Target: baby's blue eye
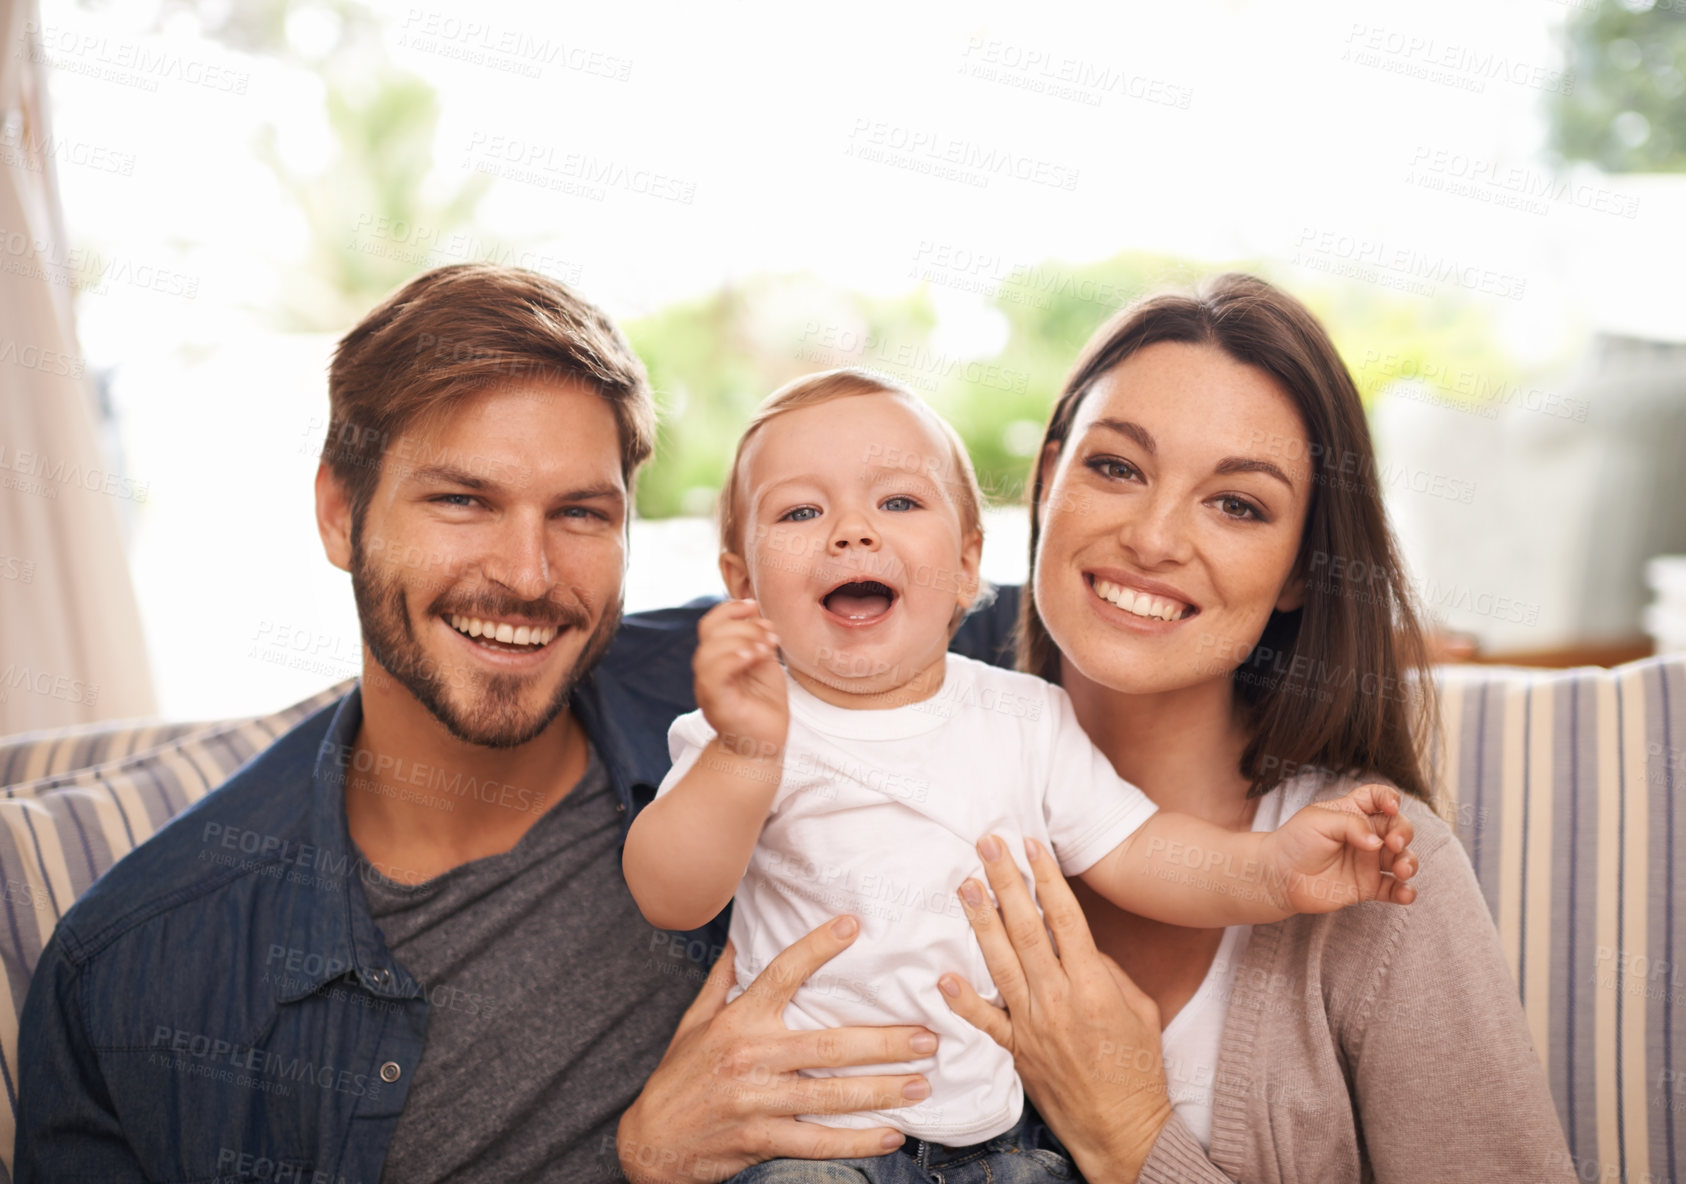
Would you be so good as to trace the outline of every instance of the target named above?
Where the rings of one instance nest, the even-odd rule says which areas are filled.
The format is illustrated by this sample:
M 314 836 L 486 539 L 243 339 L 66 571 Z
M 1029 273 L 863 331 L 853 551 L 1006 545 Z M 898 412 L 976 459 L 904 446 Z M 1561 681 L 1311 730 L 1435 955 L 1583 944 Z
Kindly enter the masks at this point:
M 918 504 L 910 497 L 898 495 L 887 499 L 882 504 L 882 508 L 899 512 L 918 508 Z
M 802 506 L 789 511 L 778 520 L 783 521 L 790 521 L 797 522 L 810 520 L 811 517 L 818 517 L 819 511 L 813 506 Z

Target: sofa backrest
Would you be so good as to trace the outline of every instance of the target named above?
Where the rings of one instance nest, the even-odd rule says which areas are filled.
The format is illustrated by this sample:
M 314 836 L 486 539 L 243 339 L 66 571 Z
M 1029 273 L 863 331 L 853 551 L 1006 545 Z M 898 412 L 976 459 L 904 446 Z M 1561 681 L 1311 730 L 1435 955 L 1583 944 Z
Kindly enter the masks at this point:
M 1437 671 L 1443 714 L 1436 761 L 1453 825 L 1468 852 L 1491 910 L 1567 1134 L 1575 1172 L 1581 1180 L 1677 1180 L 1686 1164 L 1678 1132 L 1686 1133 L 1686 937 L 1686 871 L 1675 872 L 1676 853 L 1686 851 L 1686 736 L 1686 657 L 1652 659 L 1612 670 L 1549 672 L 1451 666 Z M 17 1023 L 31 972 L 58 918 L 100 873 L 299 721 L 346 692 L 347 682 L 271 716 L 196 726 L 81 730 L 0 744 L 0 772 L 26 778 L 0 792 L 0 1069 L 10 1104 L 0 1108 L 0 1184 L 9 1184 L 15 1128 Z

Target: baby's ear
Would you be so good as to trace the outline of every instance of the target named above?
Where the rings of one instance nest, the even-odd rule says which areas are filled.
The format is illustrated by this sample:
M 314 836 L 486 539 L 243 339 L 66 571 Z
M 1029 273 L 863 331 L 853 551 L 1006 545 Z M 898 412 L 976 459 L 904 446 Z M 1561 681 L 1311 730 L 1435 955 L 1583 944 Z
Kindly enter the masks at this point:
M 981 551 L 983 540 L 982 530 L 974 529 L 962 543 L 959 597 L 959 605 L 966 610 L 978 596 L 980 585 Z
M 728 594 L 735 599 L 753 598 L 753 586 L 750 579 L 747 565 L 743 557 L 728 551 L 721 551 L 719 558 L 719 568 Z

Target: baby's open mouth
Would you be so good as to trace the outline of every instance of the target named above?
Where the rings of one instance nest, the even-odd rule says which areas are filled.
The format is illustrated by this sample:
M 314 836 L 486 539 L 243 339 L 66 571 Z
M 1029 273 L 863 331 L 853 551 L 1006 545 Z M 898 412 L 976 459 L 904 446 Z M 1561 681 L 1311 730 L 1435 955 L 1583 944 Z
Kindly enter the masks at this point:
M 896 598 L 894 590 L 879 581 L 866 580 L 843 583 L 822 598 L 822 603 L 829 612 L 851 622 L 865 622 L 884 615 L 892 606 Z
M 556 637 L 560 629 L 556 626 L 536 626 L 503 622 L 458 614 L 448 614 L 446 618 L 452 627 L 485 648 L 504 653 L 530 653 L 541 649 Z

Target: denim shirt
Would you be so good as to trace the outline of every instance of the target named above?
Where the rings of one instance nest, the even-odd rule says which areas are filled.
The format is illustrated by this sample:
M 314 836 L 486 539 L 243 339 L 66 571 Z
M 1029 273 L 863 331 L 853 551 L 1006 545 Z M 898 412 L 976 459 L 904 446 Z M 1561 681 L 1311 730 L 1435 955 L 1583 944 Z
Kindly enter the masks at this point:
M 114 866 L 67 912 L 41 955 L 22 1016 L 15 1181 L 266 1181 L 276 1184 L 378 1184 L 387 1148 L 424 1047 L 430 1006 L 419 983 L 392 957 L 370 915 L 345 815 L 342 753 L 349 752 L 361 720 L 360 691 L 306 719 Z M 608 771 L 623 815 L 622 836 L 670 767 L 665 733 L 674 717 L 694 709 L 691 663 L 696 622 L 713 600 L 626 617 L 610 650 L 576 689 L 571 704 Z M 1006 589 L 994 604 L 968 617 L 951 648 L 982 660 L 1006 662 L 1017 589 Z M 711 965 L 725 942 L 730 908 L 702 929 L 674 937 L 672 955 Z

